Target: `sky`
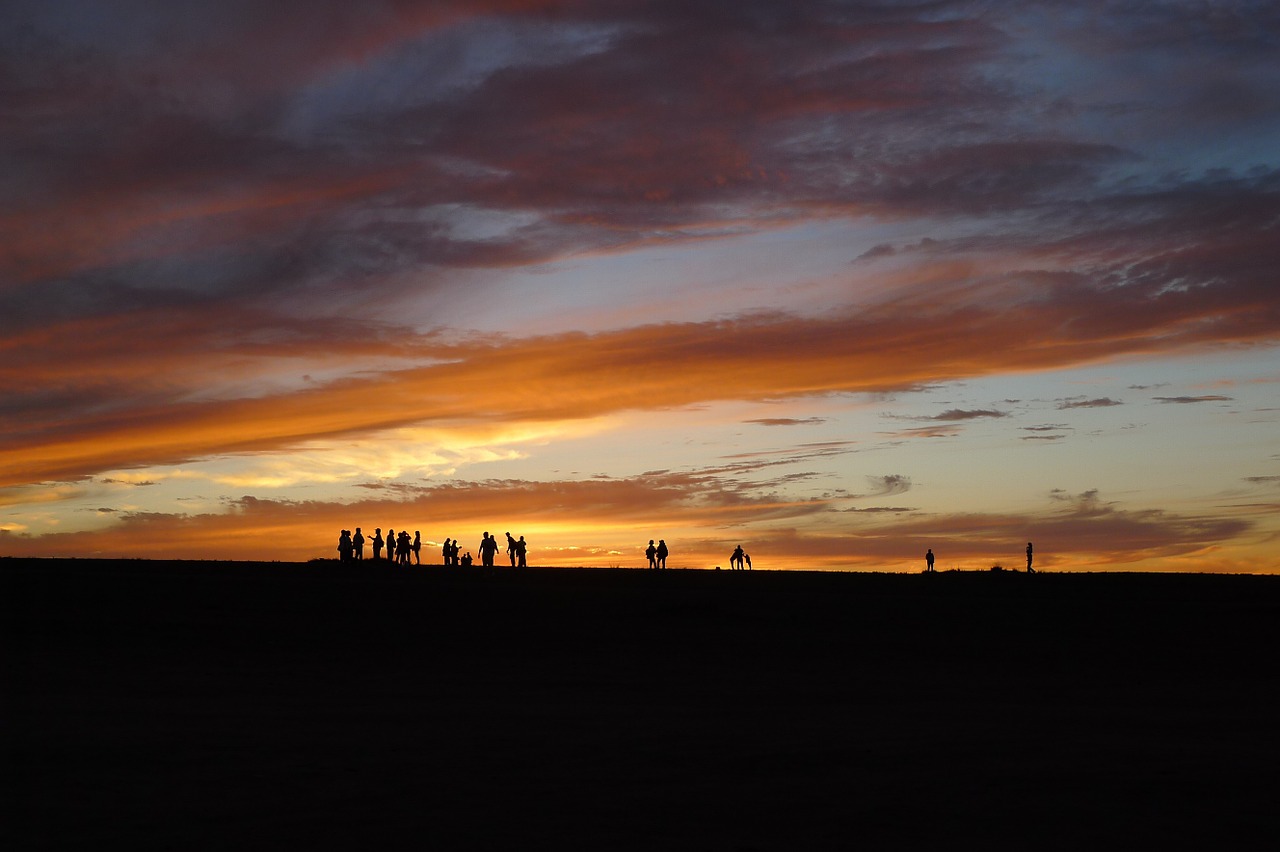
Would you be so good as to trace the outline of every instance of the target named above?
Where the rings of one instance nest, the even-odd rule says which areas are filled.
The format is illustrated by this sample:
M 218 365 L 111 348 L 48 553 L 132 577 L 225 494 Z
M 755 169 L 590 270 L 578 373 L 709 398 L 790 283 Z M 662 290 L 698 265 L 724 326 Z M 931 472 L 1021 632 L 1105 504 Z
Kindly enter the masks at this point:
M 668 542 L 671 567 L 722 567 L 740 543 L 760 569 L 919 571 L 930 548 L 940 569 L 1022 568 L 1026 542 L 1035 541 L 1037 567 L 1051 571 L 1280 572 L 1280 5 L 1270 2 L 838 2 L 834 0 L 466 0 L 459 2 L 4 0 L 0 45 L 0 555 L 295 560 L 335 557 L 339 530 L 419 529 L 430 562 L 446 537 L 475 553 L 483 531 L 527 537 L 531 565 L 640 566 L 650 538 Z

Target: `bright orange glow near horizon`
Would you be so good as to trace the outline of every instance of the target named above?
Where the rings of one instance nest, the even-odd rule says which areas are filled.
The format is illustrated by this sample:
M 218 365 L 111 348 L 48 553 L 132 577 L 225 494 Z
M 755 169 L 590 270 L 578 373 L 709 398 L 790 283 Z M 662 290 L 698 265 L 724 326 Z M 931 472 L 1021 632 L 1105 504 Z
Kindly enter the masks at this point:
M 306 560 L 335 557 L 338 530 L 405 525 L 437 546 L 455 535 L 473 552 L 483 530 L 526 535 L 533 565 L 640 566 L 648 538 L 666 538 L 673 566 L 714 568 L 740 543 L 760 569 L 919 571 L 929 548 L 942 568 L 1017 567 L 1030 539 L 1045 570 L 1280 572 L 1280 179 L 1275 20 L 1255 11 L 1216 17 L 1194 7 L 975 10 L 972 5 L 740 4 L 732 11 L 625 2 L 463 2 L 441 9 L 313 9 L 289 1 L 252 17 L 201 3 L 109 20 L 75 0 L 54 10 L 24 4 L 5 55 L 11 86 L 0 211 L 0 555 Z M 310 13 L 326 23 L 298 34 L 290 22 Z

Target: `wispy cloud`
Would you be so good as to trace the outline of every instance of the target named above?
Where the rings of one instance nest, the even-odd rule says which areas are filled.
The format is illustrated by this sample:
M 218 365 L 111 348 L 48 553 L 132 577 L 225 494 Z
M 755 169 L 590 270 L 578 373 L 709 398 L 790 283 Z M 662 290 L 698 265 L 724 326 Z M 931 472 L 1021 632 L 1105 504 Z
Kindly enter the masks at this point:
M 950 409 L 928 419 L 946 422 L 955 422 L 987 418 L 1002 418 L 1007 416 L 1007 412 L 989 409 L 978 409 L 974 410 L 964 409 Z
M 1193 404 L 1211 402 L 1221 402 L 1230 401 L 1234 398 L 1220 395 L 1203 395 L 1199 396 L 1153 397 L 1157 402 L 1177 404 Z
M 1108 397 L 1088 399 L 1083 398 L 1063 400 L 1059 401 L 1056 407 L 1060 410 L 1065 410 L 1087 408 L 1096 408 L 1111 407 L 1122 405 L 1122 401 L 1112 399 Z
M 817 425 L 827 422 L 826 418 L 816 417 L 808 418 L 763 418 L 751 419 L 743 422 L 751 424 L 766 426 L 794 426 Z

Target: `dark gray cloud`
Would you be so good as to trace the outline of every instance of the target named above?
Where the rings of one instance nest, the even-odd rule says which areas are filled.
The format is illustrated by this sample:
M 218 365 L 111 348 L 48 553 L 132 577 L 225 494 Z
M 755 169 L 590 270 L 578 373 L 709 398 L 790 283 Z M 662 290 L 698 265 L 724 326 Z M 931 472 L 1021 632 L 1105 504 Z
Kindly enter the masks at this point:
M 1232 397 L 1220 395 L 1200 395 L 1194 396 L 1154 397 L 1154 400 L 1162 403 L 1173 404 L 1193 404 L 1211 402 L 1219 402 L 1232 401 Z
M 854 499 L 874 499 L 901 494 L 911 490 L 912 482 L 909 477 L 898 474 L 866 476 L 865 479 L 870 490 L 864 494 L 848 495 Z
M 1095 399 L 1076 398 L 1059 401 L 1057 408 L 1063 410 L 1085 408 L 1097 408 L 1118 406 L 1123 404 L 1122 401 L 1111 399 L 1110 397 L 1094 398 Z
M 928 419 L 945 422 L 958 422 L 976 419 L 993 418 L 1002 418 L 1008 416 L 1006 412 L 989 409 L 950 409 Z

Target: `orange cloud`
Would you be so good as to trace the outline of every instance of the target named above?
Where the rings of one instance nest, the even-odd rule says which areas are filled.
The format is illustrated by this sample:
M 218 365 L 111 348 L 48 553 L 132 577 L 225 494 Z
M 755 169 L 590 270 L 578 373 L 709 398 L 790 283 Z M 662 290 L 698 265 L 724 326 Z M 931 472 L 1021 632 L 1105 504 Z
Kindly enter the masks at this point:
M 1052 298 L 983 309 L 962 292 L 941 295 L 919 314 L 907 298 L 856 314 L 815 318 L 762 314 L 730 321 L 652 325 L 595 334 L 572 333 L 520 339 L 466 340 L 455 344 L 422 337 L 408 348 L 428 365 L 338 381 L 305 390 L 255 397 L 191 401 L 187 392 L 130 400 L 128 387 L 118 388 L 122 400 L 99 413 L 78 408 L 75 418 L 11 426 L 0 454 L 0 485 L 73 478 L 105 470 L 172 463 L 219 454 L 282 449 L 316 438 L 360 434 L 419 423 L 464 429 L 494 422 L 576 420 L 628 410 L 649 410 L 722 400 L 755 400 L 906 389 L 963 377 L 1061 368 L 1124 354 L 1187 349 L 1207 340 L 1275 339 L 1280 330 L 1268 324 L 1236 325 L 1237 312 L 1217 300 L 1206 306 L 1199 294 L 1159 294 L 1159 311 L 1124 310 L 1094 292 L 1055 303 Z M 25 379 L 38 384 L 39 373 Z

